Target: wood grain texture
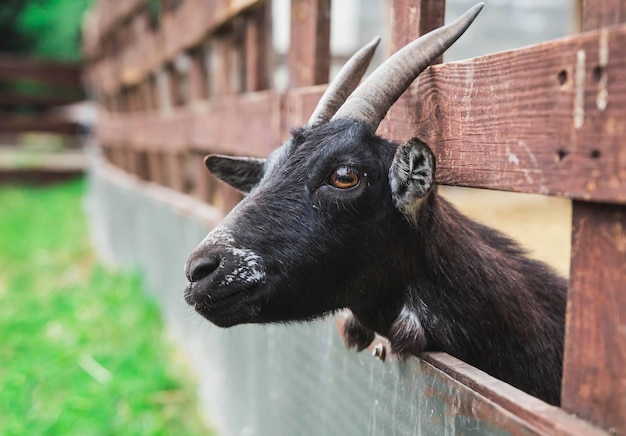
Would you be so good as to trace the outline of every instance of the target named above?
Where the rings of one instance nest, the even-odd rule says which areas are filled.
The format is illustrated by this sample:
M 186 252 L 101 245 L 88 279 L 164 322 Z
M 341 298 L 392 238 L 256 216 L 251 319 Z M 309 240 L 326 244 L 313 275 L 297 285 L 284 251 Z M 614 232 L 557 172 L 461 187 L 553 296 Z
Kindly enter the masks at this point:
M 185 152 L 191 150 L 206 153 L 220 153 L 256 156 L 265 156 L 280 144 L 280 96 L 274 90 L 242 95 L 225 96 L 221 98 L 175 109 L 165 114 L 159 111 L 146 111 L 127 114 L 113 113 L 102 111 L 96 130 L 99 141 L 104 144 L 123 144 L 134 149 L 176 152 Z
M 10 53 L 0 53 L 0 81 L 9 81 L 30 80 L 45 84 L 67 87 L 72 91 L 79 91 L 81 88 L 81 64 L 74 62 L 46 61 L 17 55 Z
M 245 89 L 248 92 L 263 90 L 269 88 L 270 81 L 270 67 L 269 62 L 272 53 L 271 42 L 272 29 L 271 18 L 271 1 L 267 1 L 262 4 L 255 7 L 245 16 Z
M 626 2 L 619 0 L 583 0 L 582 3 L 582 31 L 589 31 L 626 22 Z
M 291 0 L 291 15 L 290 46 L 287 58 L 289 74 L 289 87 L 295 87 L 315 85 L 328 82 L 330 63 L 330 0 Z
M 0 120 L 0 132 L 5 133 L 35 132 L 44 133 L 55 133 L 72 135 L 77 133 L 79 129 L 78 124 L 60 115 L 54 114 L 45 114 L 25 117 L 19 116 L 3 116 Z
M 624 313 L 626 306 L 626 271 L 624 267 L 626 263 L 626 205 L 594 204 L 576 201 L 573 203 L 572 256 L 566 330 L 562 403 L 565 409 L 608 429 L 614 434 L 626 434 L 626 317 Z M 593 3 L 584 2 L 582 21 L 584 30 L 626 22 L 626 0 L 601 0 Z M 600 61 L 594 70 L 594 77 L 600 89 L 605 88 L 614 70 L 608 68 L 609 49 L 602 54 L 606 42 L 601 40 Z M 623 140 L 615 138 L 611 152 L 618 153 L 609 155 L 606 164 L 617 162 L 618 172 L 625 153 Z M 600 115 L 591 120 L 591 128 L 596 129 L 597 136 L 603 136 L 605 119 Z M 598 92 L 597 107 L 610 104 L 611 94 Z M 599 160 L 604 151 L 597 147 L 592 151 Z M 623 125 L 624 117 L 612 121 Z
M 573 209 L 572 261 L 568 305 L 562 402 L 565 409 L 613 431 L 617 434 L 626 434 L 626 313 L 626 206 L 575 202 Z
M 95 59 L 86 71 L 85 76 L 87 82 L 109 93 L 117 92 L 121 87 L 135 85 L 142 81 L 152 72 L 174 59 L 176 55 L 197 46 L 212 32 L 247 9 L 256 5 L 260 0 L 219 0 L 215 1 L 195 0 L 186 0 L 177 8 L 166 13 L 159 28 L 155 32 L 149 29 L 147 22 L 143 22 L 128 43 L 120 46 L 117 50 Z
M 443 25 L 445 16 L 445 1 L 439 0 L 421 0 L 417 1 L 405 0 L 393 0 L 391 27 L 392 31 L 391 52 L 394 53 L 415 39 L 430 31 Z M 398 128 L 413 131 L 417 130 L 419 119 L 414 116 L 417 111 L 419 100 L 414 97 L 418 95 L 418 81 L 413 81 L 408 90 L 403 93 L 398 100 L 390 109 L 386 118 L 390 120 L 397 120 L 401 122 L 383 122 L 379 130 L 380 135 L 389 138 L 396 138 L 401 137 L 402 133 L 398 132 Z M 439 63 L 442 58 L 438 58 L 434 63 Z
M 626 202 L 626 68 L 626 27 L 614 27 L 609 30 L 597 31 L 540 44 L 527 48 L 431 67 L 418 78 L 417 110 L 407 118 L 389 115 L 378 130 L 392 139 L 402 142 L 413 136 L 419 137 L 432 147 L 437 157 L 437 182 L 445 184 L 555 195 L 588 200 Z

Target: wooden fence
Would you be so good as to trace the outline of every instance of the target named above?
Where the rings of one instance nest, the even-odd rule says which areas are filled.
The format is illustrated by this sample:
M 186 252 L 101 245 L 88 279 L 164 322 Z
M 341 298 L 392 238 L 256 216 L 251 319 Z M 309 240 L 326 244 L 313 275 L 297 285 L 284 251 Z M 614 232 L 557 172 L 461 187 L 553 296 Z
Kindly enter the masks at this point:
M 44 61 L 34 58 L 5 53 L 0 53 L 0 112 L 2 116 L 0 120 L 0 132 L 4 133 L 35 132 L 74 134 L 78 128 L 78 124 L 70 119 L 61 112 L 50 110 L 83 100 L 84 96 L 82 89 L 80 64 L 75 62 L 66 62 Z
M 406 92 L 379 127 L 379 134 L 399 142 L 416 135 L 432 146 L 438 161 L 437 181 L 443 184 L 562 196 L 573 200 L 572 249 L 561 408 L 613 433 L 626 435 L 626 49 L 626 1 L 622 0 L 582 1 L 582 30 L 580 34 L 519 49 L 429 68 L 411 87 L 419 86 L 419 93 Z M 85 26 L 85 49 L 90 59 L 85 78 L 102 106 L 97 132 L 98 141 L 111 164 L 145 179 L 197 197 L 227 212 L 239 199 L 239 193 L 209 177 L 202 160 L 207 153 L 264 156 L 288 137 L 288 129 L 305 123 L 324 89 L 329 69 L 330 0 L 291 0 L 291 44 L 288 55 L 289 89 L 281 92 L 270 88 L 270 69 L 274 58 L 268 48 L 271 31 L 270 1 L 138 0 L 98 0 Z M 429 355 L 426 361 L 467 385 L 471 392 L 485 397 L 544 432 L 564 434 L 587 434 L 587 427 L 549 409 L 525 403 L 469 370 L 451 364 L 445 356 Z M 436 0 L 392 0 L 392 52 L 422 34 L 443 24 L 445 1 Z
M 63 180 L 74 177 L 85 170 L 85 159 L 79 149 L 80 143 L 76 134 L 84 131 L 80 121 L 86 110 L 72 105 L 85 99 L 81 78 L 81 64 L 77 62 L 67 62 L 49 61 L 8 53 L 0 53 L 0 182 L 9 181 L 28 181 L 45 182 Z M 48 136 L 35 147 L 15 147 L 20 141 L 19 136 L 25 133 L 50 134 L 56 135 L 55 142 Z

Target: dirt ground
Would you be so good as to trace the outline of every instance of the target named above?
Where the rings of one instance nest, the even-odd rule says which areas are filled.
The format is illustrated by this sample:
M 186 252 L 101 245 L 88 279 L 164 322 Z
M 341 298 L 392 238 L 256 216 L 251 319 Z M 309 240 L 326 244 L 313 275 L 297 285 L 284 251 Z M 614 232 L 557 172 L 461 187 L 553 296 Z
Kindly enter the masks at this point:
M 439 186 L 439 193 L 453 203 L 464 213 L 477 221 L 495 228 L 510 236 L 528 250 L 531 257 L 545 262 L 552 266 L 563 276 L 568 277 L 570 264 L 571 234 L 571 220 L 572 208 L 570 200 L 545 196 L 453 187 Z

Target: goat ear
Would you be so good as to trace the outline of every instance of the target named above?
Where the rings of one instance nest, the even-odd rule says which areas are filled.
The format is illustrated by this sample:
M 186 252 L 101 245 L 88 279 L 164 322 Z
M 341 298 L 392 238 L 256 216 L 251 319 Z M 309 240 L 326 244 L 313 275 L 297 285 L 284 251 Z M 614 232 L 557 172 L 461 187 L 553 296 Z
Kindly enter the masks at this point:
M 205 158 L 205 165 L 211 173 L 223 181 L 244 193 L 249 193 L 252 188 L 259 183 L 264 174 L 265 163 L 265 159 L 223 156 L 219 155 L 210 155 Z
M 396 207 L 409 218 L 413 218 L 422 201 L 432 189 L 434 185 L 435 161 L 433 153 L 425 143 L 416 138 L 412 138 L 398 147 L 389 171 L 389 180 L 393 199 Z

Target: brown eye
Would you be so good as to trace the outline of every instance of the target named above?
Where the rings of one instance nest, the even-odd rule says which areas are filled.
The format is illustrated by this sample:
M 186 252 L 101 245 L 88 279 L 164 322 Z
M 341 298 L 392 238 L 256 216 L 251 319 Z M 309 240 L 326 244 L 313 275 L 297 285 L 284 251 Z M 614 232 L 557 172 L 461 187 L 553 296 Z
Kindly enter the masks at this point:
M 354 167 L 343 165 L 336 168 L 330 176 L 329 183 L 333 186 L 340 189 L 348 189 L 357 186 L 360 180 L 360 175 L 358 171 Z

